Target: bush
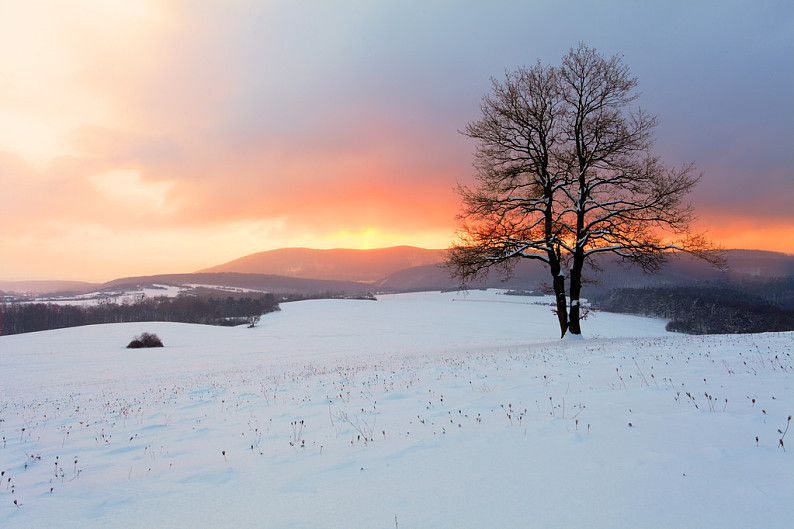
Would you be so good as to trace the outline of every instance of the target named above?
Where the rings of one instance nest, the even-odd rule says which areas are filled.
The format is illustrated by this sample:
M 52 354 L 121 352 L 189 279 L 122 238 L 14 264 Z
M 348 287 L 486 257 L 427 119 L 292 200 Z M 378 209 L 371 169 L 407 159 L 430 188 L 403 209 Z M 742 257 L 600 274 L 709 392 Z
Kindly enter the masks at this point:
M 163 347 L 163 343 L 159 337 L 155 334 L 145 333 L 140 334 L 142 335 L 137 336 L 128 344 L 127 348 L 135 349 L 140 348 Z

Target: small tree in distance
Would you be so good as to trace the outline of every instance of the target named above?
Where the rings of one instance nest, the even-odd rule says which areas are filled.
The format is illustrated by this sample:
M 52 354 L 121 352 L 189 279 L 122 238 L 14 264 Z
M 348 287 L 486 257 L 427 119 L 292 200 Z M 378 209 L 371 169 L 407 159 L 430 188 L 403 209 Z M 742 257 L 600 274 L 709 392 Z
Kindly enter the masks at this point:
M 673 250 L 683 251 L 722 267 L 723 254 L 702 235 L 691 232 L 692 207 L 683 200 L 700 179 L 692 163 L 672 169 L 651 153 L 652 132 L 659 120 L 640 109 L 628 108 L 639 97 L 635 90 L 638 83 L 618 56 L 607 59 L 582 43 L 565 56 L 560 67 L 537 65 L 506 73 L 504 81 L 492 79 L 492 93 L 483 97 L 480 120 L 469 124 L 462 133 L 478 142 L 475 157 L 477 185 L 473 188 L 458 186 L 463 203 L 457 240 L 449 250 L 446 265 L 463 286 L 495 269 L 507 275 L 521 258 L 541 261 L 549 267 L 561 334 L 581 334 L 580 302 L 583 266 L 597 253 L 611 253 L 648 271 L 656 271 Z

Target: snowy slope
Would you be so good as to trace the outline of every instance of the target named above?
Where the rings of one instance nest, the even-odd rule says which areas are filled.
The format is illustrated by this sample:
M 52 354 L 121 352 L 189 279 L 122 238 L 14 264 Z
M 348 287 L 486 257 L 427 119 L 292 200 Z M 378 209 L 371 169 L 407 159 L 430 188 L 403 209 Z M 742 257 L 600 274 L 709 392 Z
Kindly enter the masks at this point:
M 489 293 L 423 293 L 381 297 L 378 301 L 321 300 L 284 304 L 281 312 L 264 316 L 258 328 L 223 328 L 161 323 L 106 325 L 0 337 L 0 472 L 0 527 L 706 527 L 787 527 L 794 485 L 793 441 L 782 434 L 794 409 L 791 354 L 794 333 L 695 337 L 665 333 L 663 321 L 600 312 L 585 321 L 586 341 L 559 341 L 548 301 Z M 129 351 L 123 346 L 141 331 L 156 332 L 167 345 L 162 349 Z

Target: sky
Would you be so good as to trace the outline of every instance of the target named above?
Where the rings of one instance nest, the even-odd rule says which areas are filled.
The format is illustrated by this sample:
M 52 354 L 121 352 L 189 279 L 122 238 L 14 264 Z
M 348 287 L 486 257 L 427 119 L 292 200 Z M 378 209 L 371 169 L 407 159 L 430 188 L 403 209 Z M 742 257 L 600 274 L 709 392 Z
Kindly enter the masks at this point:
M 704 176 L 690 197 L 698 217 L 695 227 L 724 247 L 794 252 L 794 35 L 794 2 L 784 1 L 462 1 L 71 0 L 0 0 L 0 259 L 0 280 L 57 279 L 103 281 L 125 276 L 195 271 L 260 251 L 290 246 L 368 248 L 405 244 L 434 248 L 447 247 L 453 239 L 460 202 L 455 185 L 472 183 L 474 142 L 458 132 L 479 117 L 479 103 L 490 87 L 490 78 L 538 60 L 555 65 L 580 40 L 608 57 L 619 53 L 639 81 L 640 105 L 660 118 L 654 150 L 671 166 L 694 162 Z

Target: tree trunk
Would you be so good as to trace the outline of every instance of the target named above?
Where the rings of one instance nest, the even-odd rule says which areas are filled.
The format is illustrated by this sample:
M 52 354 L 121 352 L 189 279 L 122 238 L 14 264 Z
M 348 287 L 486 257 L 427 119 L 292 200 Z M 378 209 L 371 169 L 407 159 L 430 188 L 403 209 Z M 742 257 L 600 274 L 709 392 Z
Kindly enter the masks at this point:
M 568 319 L 566 299 L 565 288 L 565 277 L 559 274 L 554 276 L 553 285 L 556 299 L 557 313 L 561 334 L 561 338 L 563 338 L 568 330 Z
M 568 314 L 566 301 L 565 284 L 565 277 L 561 272 L 561 266 L 559 258 L 554 252 L 549 251 L 550 264 L 550 270 L 553 277 L 553 286 L 556 302 L 556 308 L 562 339 L 568 330 Z
M 569 324 L 569 333 L 576 335 L 581 335 L 580 318 L 581 314 L 580 307 L 580 297 L 582 282 L 582 270 L 584 262 L 584 252 L 582 248 L 577 247 L 574 253 L 573 264 L 570 275 L 570 299 Z

